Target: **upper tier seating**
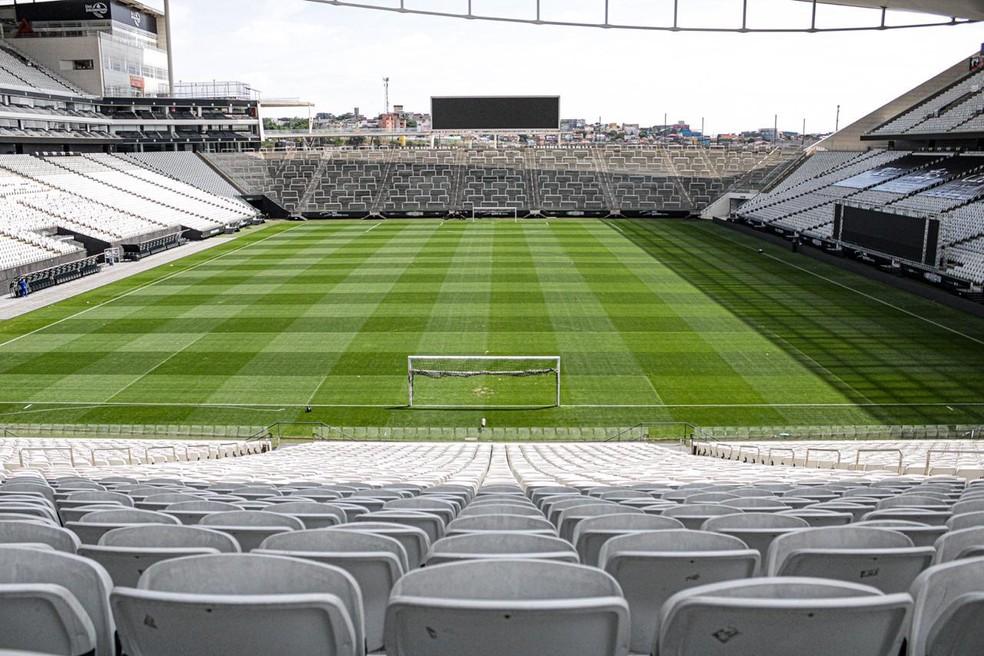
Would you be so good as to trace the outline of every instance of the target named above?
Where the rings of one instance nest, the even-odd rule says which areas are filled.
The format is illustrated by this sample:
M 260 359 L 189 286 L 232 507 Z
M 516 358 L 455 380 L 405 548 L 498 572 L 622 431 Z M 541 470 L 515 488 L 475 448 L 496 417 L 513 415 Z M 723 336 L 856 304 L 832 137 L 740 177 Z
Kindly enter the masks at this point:
M 961 105 L 957 101 L 970 95 L 979 93 L 984 80 L 984 71 L 978 71 L 969 75 L 955 84 L 874 130 L 872 134 L 885 134 L 890 135 L 907 133 L 927 121 L 933 120 L 938 113 L 954 104 Z M 947 125 L 943 123 L 941 127 Z
M 35 65 L 22 56 L 4 47 L 0 47 L 0 83 L 10 87 L 59 95 L 79 96 L 84 94 L 67 82 L 56 77 L 46 69 Z

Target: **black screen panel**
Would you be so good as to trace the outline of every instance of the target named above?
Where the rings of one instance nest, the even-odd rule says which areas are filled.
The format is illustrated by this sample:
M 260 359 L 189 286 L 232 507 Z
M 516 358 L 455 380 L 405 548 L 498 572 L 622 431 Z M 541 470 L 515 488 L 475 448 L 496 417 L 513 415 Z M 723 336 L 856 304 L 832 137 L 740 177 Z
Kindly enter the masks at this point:
M 847 206 L 843 206 L 842 211 L 840 239 L 844 242 L 912 261 L 923 262 L 927 219 Z
M 560 97 L 436 97 L 432 98 L 432 126 L 435 130 L 558 130 L 560 121 L 559 106 Z

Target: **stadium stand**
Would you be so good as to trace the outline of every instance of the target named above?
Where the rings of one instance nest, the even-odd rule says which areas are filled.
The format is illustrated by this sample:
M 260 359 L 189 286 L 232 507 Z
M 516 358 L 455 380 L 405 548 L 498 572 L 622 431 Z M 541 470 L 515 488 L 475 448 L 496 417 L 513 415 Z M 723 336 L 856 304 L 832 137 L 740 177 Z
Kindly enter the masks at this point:
M 228 198 L 238 198 L 242 193 L 195 154 L 188 152 L 149 152 L 147 153 L 121 153 L 117 156 L 215 195 Z
M 946 133 L 980 131 L 984 112 L 982 105 L 982 83 L 984 83 L 984 71 L 979 71 L 967 73 L 964 78 L 917 104 L 903 113 L 873 130 L 871 134 L 879 136 L 922 136 Z
M 601 168 L 590 150 L 584 149 L 563 150 L 559 149 L 534 149 L 532 153 L 532 176 L 541 209 L 548 212 L 565 210 L 600 211 L 611 206 L 606 197 Z
M 461 199 L 461 208 L 466 209 L 489 207 L 497 207 L 521 210 L 534 206 L 532 187 L 527 171 L 526 160 L 522 152 L 509 149 L 498 150 L 470 149 L 464 155 L 464 167 L 460 193 L 456 193 L 455 197 Z
M 390 160 L 378 206 L 382 212 L 426 212 L 441 211 L 453 206 L 452 198 L 459 169 L 458 154 L 454 151 L 432 150 L 419 155 L 413 151 L 399 150 Z M 317 195 L 312 201 L 318 203 Z
M 520 213 L 540 212 L 551 214 L 669 212 L 685 214 L 701 210 L 728 190 L 756 191 L 782 176 L 801 154 L 798 149 L 784 149 L 662 146 L 632 147 L 615 146 L 591 148 L 478 149 L 447 150 L 415 149 L 336 149 L 314 153 L 205 153 L 206 160 L 248 195 L 267 195 L 291 212 L 315 215 L 321 213 L 363 216 L 377 211 L 385 214 L 469 212 L 474 210 L 511 208 Z
M 181 244 L 189 238 L 202 238 L 258 222 L 258 212 L 235 195 L 227 182 L 221 196 L 153 169 L 121 155 L 93 154 L 75 156 L 0 155 L 0 285 L 13 287 L 15 295 L 36 291 L 98 271 L 98 259 L 107 248 L 120 248 L 127 258 L 140 258 Z M 172 153 L 163 160 L 173 163 L 183 161 L 186 170 L 204 185 L 216 189 L 216 181 L 225 182 L 194 153 Z
M 126 654 L 250 654 L 254 644 L 288 646 L 295 654 L 499 654 L 506 639 L 512 654 L 704 655 L 723 645 L 755 654 L 824 653 L 897 656 L 904 639 L 912 654 L 936 653 L 968 632 L 984 587 L 978 574 L 984 543 L 982 468 L 941 475 L 901 474 L 894 467 L 851 469 L 786 462 L 740 462 L 729 443 L 697 442 L 707 457 L 645 442 L 531 444 L 332 442 L 270 450 L 267 442 L 236 442 L 217 450 L 206 443 L 156 442 L 132 463 L 120 454 L 140 451 L 139 441 L 3 440 L 0 451 L 0 648 L 112 655 L 117 632 Z M 933 449 L 959 449 L 973 443 L 940 440 L 898 444 L 906 463 Z M 16 452 L 39 442 L 51 447 L 23 466 Z M 884 442 L 839 442 L 847 451 L 879 448 Z M 433 536 L 417 527 L 423 519 L 433 523 Z
M 751 224 L 830 243 L 834 247 L 839 247 L 838 235 L 834 234 L 836 204 L 879 211 L 900 217 L 924 217 L 940 220 L 938 254 L 928 269 L 976 288 L 984 283 L 982 273 L 984 225 L 984 160 L 979 153 L 888 151 L 872 150 L 861 153 L 817 152 L 793 173 L 770 191 L 757 195 L 739 208 L 735 216 Z

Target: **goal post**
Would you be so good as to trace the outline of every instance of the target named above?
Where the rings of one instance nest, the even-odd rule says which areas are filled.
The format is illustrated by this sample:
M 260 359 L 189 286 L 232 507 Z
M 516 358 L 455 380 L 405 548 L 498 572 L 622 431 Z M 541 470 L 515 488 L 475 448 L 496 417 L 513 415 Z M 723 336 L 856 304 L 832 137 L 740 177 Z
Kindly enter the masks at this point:
M 439 356 L 413 355 L 407 357 L 409 407 L 478 409 L 483 408 L 540 408 L 561 406 L 561 356 Z

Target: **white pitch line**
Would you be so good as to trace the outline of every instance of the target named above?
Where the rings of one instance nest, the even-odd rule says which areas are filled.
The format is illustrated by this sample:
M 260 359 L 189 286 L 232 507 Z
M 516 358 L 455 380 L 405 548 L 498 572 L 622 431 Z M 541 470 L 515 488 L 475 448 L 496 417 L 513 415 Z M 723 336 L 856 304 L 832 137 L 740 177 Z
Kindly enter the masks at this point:
M 123 393 L 171 360 L 175 357 L 203 339 L 211 333 L 203 333 L 195 339 L 191 341 L 180 349 L 173 352 L 164 359 L 130 382 L 125 385 L 117 391 L 112 393 L 106 400 L 107 402 Z
M 642 376 L 646 381 L 648 385 L 653 392 L 657 399 L 662 404 L 663 400 L 661 396 L 652 381 L 648 375 L 642 374 Z
M 208 259 L 190 267 L 177 271 L 133 289 L 96 305 L 83 309 L 78 312 L 8 340 L 0 344 L 1 349 L 26 337 L 31 336 L 54 326 L 78 317 L 93 310 L 98 309 L 104 306 L 182 274 L 219 259 L 238 252 L 242 250 L 261 243 L 272 238 L 288 232 L 291 228 L 269 235 L 264 238 Z
M 846 387 L 853 393 L 857 395 L 867 403 L 874 403 L 871 399 L 857 389 L 841 377 L 819 362 L 814 358 L 800 349 L 783 337 L 773 331 L 769 331 L 773 336 L 817 367 L 823 372 Z
M 370 227 L 369 229 L 365 230 L 363 234 L 368 234 L 366 233 L 370 232 L 381 225 L 383 225 L 383 222 L 379 222 Z
M 984 347 L 984 341 L 906 309 L 828 277 L 763 251 L 762 255 L 776 261 L 825 281 L 831 284 L 847 290 L 907 315 L 925 322 L 978 344 Z M 758 250 L 751 246 L 747 246 L 727 237 L 721 236 L 726 240 L 748 250 Z

